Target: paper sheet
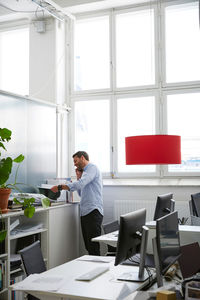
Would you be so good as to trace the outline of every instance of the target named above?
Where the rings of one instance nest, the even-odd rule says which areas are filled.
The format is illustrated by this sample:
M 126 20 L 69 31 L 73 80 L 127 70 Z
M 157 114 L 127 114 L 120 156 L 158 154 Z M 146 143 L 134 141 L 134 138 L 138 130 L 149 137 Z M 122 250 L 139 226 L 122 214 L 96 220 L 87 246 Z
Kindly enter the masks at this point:
M 98 262 L 105 263 L 109 263 L 111 262 L 116 258 L 113 256 L 114 257 L 110 256 L 95 256 L 85 255 L 81 257 L 76 260 L 87 261 Z
M 65 279 L 62 278 L 64 277 L 58 276 L 46 276 L 39 274 L 33 274 L 29 276 L 22 281 L 15 284 L 13 287 L 14 290 L 37 291 L 56 291 L 61 288 L 64 284 L 65 283 Z

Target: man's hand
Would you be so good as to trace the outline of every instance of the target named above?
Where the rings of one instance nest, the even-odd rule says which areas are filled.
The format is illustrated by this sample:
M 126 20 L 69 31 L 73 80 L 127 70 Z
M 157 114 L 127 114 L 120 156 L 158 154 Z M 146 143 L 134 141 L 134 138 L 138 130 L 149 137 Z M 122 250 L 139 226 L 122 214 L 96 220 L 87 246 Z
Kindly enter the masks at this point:
M 84 171 L 77 168 L 75 170 L 77 179 L 78 181 L 81 177 L 83 172 Z

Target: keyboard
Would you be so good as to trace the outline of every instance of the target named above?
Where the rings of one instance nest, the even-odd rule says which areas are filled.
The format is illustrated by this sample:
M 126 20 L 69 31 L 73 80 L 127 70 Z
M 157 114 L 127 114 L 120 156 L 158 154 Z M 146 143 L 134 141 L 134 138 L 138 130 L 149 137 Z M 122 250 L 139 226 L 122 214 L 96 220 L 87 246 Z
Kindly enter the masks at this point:
M 108 267 L 102 266 L 104 267 L 97 267 L 88 272 L 83 274 L 80 276 L 76 278 L 76 280 L 83 281 L 90 281 L 94 279 L 105 272 L 109 270 L 109 267 Z

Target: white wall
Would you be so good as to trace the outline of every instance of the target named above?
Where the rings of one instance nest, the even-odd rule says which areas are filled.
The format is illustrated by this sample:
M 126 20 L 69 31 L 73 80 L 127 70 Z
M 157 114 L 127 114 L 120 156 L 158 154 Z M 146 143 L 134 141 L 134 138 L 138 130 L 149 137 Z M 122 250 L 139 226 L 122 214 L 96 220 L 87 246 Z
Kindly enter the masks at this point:
M 30 97 L 36 98 L 48 101 L 55 103 L 56 101 L 56 45 L 55 41 L 56 39 L 55 20 L 53 19 L 47 19 L 46 24 L 46 31 L 43 33 L 38 33 L 35 26 L 33 21 L 30 25 L 30 87 Z
M 117 200 L 125 201 L 126 200 L 130 200 L 135 201 L 143 206 L 144 202 L 149 201 L 153 206 L 151 209 L 154 212 L 155 205 L 157 197 L 157 195 L 162 194 L 169 193 L 173 193 L 173 197 L 176 203 L 175 206 L 179 212 L 181 218 L 183 216 L 189 217 L 189 206 L 188 202 L 191 198 L 191 194 L 194 193 L 200 192 L 200 186 L 194 186 L 190 185 L 180 186 L 175 185 L 167 186 L 134 186 L 116 186 L 104 185 L 103 193 L 104 205 L 104 223 L 106 223 L 116 219 L 116 212 L 115 205 Z M 147 210 L 150 209 L 148 205 L 146 205 Z M 152 200 L 154 203 L 152 204 Z

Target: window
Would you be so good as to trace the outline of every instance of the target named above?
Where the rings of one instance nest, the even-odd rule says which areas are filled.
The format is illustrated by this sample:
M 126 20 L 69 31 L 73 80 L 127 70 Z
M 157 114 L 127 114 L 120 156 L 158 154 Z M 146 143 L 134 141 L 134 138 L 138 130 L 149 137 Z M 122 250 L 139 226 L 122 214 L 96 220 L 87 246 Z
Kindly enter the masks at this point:
M 14 93 L 25 95 L 29 95 L 29 31 L 27 27 L 22 29 L 18 29 L 0 32 L 0 67 L 1 65 L 0 72 L 0 89 Z
M 93 155 L 94 162 L 98 162 L 105 175 L 110 174 L 119 177 L 142 176 L 156 176 L 160 173 L 165 176 L 183 175 L 200 175 L 200 156 L 198 150 L 200 146 L 200 135 L 198 131 L 198 114 L 200 106 L 200 45 L 198 0 L 178 0 L 176 1 L 158 1 L 140 4 L 127 8 L 118 8 L 105 12 L 78 17 L 75 23 L 74 58 L 74 68 L 72 76 L 73 86 L 70 97 L 71 101 L 75 108 L 73 114 L 75 121 L 75 139 L 71 151 L 84 149 Z M 182 145 L 182 165 L 159 166 L 151 165 L 129 166 L 125 165 L 125 136 L 146 135 L 147 134 L 176 134 L 181 135 Z
M 125 87 L 147 85 L 155 84 L 155 52 L 154 48 L 155 44 L 154 37 L 154 12 L 151 8 L 146 10 L 139 10 L 127 13 L 116 14 L 116 83 L 117 87 Z
M 199 22 L 199 16 L 198 3 L 196 0 L 195 2 L 170 6 L 165 8 L 166 16 L 166 80 L 168 83 L 193 81 L 200 80 L 200 45 Z
M 99 89 L 108 88 L 110 85 L 110 74 L 109 67 L 110 69 L 109 46 L 109 19 L 107 15 L 102 17 L 92 18 L 77 21 L 75 28 L 74 65 L 74 90 L 77 91 Z
M 155 172 L 155 166 L 149 165 L 138 166 L 125 165 L 125 137 L 130 136 L 138 135 L 155 134 L 155 102 L 154 97 L 134 97 L 132 98 L 122 98 L 117 100 L 117 133 L 118 133 L 117 137 L 118 143 L 117 142 L 118 156 L 118 172 Z
M 168 132 L 171 134 L 176 134 L 181 136 L 181 142 L 182 164 L 180 165 L 175 165 L 169 166 L 169 171 L 174 172 L 178 171 L 181 172 L 200 172 L 200 139 L 199 122 L 200 100 L 200 92 L 195 93 L 190 93 L 171 95 L 167 96 L 168 125 Z
M 106 99 L 102 99 L 98 100 L 94 100 L 84 101 L 85 100 L 75 102 L 75 152 L 81 150 L 88 152 L 91 161 L 95 162 L 104 173 L 109 172 L 110 168 L 110 137 L 109 120 L 110 122 L 109 101 Z

